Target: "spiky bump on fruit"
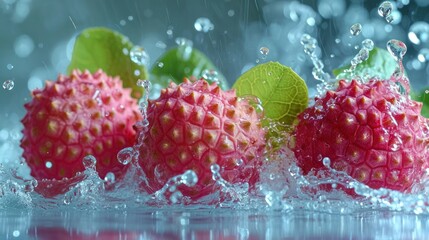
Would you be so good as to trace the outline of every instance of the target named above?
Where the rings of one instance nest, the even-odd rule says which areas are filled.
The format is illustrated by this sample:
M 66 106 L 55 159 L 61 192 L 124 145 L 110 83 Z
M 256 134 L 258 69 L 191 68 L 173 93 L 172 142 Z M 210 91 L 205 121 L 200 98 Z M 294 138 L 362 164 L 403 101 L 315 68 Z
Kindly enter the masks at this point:
M 23 156 L 31 169 L 31 175 L 38 180 L 45 179 L 54 179 L 71 178 L 78 172 L 84 171 L 83 158 L 88 155 L 93 155 L 97 160 L 96 169 L 102 179 L 109 171 L 118 174 L 124 166 L 116 160 L 117 152 L 125 147 L 133 146 L 135 139 L 135 131 L 132 125 L 141 118 L 136 100 L 130 97 L 131 90 L 122 88 L 121 79 L 109 77 L 101 69 L 93 74 L 87 71 L 83 72 L 76 70 L 69 76 L 60 75 L 56 81 L 47 81 L 44 89 L 37 89 L 32 92 L 33 100 L 25 105 L 27 112 L 22 121 L 24 126 L 21 144 L 23 150 Z
M 166 89 L 162 90 L 161 95 L 157 100 L 149 101 L 147 112 L 149 124 L 146 136 L 140 149 L 140 157 L 139 162 L 147 176 L 149 184 L 149 193 L 158 190 L 172 177 L 183 173 L 187 170 L 194 170 L 198 177 L 198 183 L 195 187 L 180 186 L 181 193 L 194 199 L 208 194 L 213 191 L 214 182 L 210 168 L 212 164 L 217 164 L 223 169 L 220 173 L 223 178 L 231 183 L 248 182 L 253 185 L 258 178 L 258 167 L 261 163 L 261 156 L 265 146 L 265 130 L 261 127 L 260 116 L 255 109 L 247 100 L 240 100 L 236 95 L 234 90 L 224 91 L 215 83 L 210 85 L 203 79 L 192 82 L 187 79 L 180 85 L 172 84 Z
M 354 80 L 349 83 L 341 79 L 337 91 L 328 91 L 324 97 L 316 99 L 314 104 L 299 115 L 299 123 L 296 129 L 296 141 L 294 151 L 299 165 L 305 174 L 314 169 L 323 169 L 322 157 L 330 157 L 331 165 L 334 169 L 344 171 L 354 178 L 372 188 L 377 189 L 382 187 L 405 192 L 409 191 L 412 184 L 422 176 L 424 169 L 428 167 L 427 156 L 429 156 L 429 134 L 427 120 L 420 115 L 422 104 L 412 100 L 407 96 L 400 93 L 398 86 L 394 84 L 394 79 L 388 80 L 372 79 L 365 83 L 360 83 Z

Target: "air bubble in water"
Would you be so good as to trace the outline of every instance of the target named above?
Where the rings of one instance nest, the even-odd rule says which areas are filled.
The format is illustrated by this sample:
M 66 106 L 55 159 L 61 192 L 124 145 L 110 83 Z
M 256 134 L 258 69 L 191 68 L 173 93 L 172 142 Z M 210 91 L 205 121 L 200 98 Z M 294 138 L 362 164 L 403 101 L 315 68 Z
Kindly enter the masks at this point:
M 205 79 L 209 81 L 218 82 L 219 80 L 219 76 L 218 72 L 212 69 L 206 69 L 203 71 L 201 76 Z
M 136 45 L 131 48 L 130 55 L 131 60 L 135 63 L 139 65 L 148 66 L 149 64 L 149 56 L 144 49 L 145 48 Z
M 378 13 L 381 17 L 385 18 L 391 14 L 393 7 L 392 3 L 389 1 L 385 1 L 379 5 L 378 9 Z
M 429 38 L 429 23 L 423 22 L 424 21 L 419 21 L 412 24 L 409 30 L 408 35 L 409 40 L 414 44 L 419 45 L 419 44 L 428 42 Z
M 96 158 L 92 155 L 88 155 L 83 158 L 83 164 L 86 170 L 87 169 L 94 169 L 96 165 Z
M 370 39 L 366 39 L 362 41 L 362 45 L 363 47 L 364 48 L 370 51 L 373 50 L 374 46 L 374 42 Z
M 125 165 L 129 164 L 132 160 L 134 155 L 134 149 L 132 147 L 128 147 L 123 149 L 118 152 L 117 157 L 118 161 L 122 164 Z
M 360 34 L 362 30 L 362 25 L 360 23 L 357 23 L 353 24 L 350 28 L 350 33 L 354 36 L 356 36 Z
M 403 42 L 398 40 L 392 39 L 393 40 L 389 40 L 387 44 L 387 49 L 397 62 L 398 61 L 402 61 L 403 57 L 407 51 L 407 46 Z
M 197 31 L 201 32 L 205 32 L 206 33 L 214 29 L 214 25 L 210 20 L 210 19 L 203 17 L 196 19 L 195 24 L 194 22 L 194 27 Z
M 5 90 L 12 90 L 14 88 L 14 84 L 15 84 L 13 80 L 7 80 L 3 82 L 3 85 L 2 85 Z
M 428 48 L 424 48 L 420 50 L 417 57 L 419 61 L 423 63 L 429 61 L 429 50 Z

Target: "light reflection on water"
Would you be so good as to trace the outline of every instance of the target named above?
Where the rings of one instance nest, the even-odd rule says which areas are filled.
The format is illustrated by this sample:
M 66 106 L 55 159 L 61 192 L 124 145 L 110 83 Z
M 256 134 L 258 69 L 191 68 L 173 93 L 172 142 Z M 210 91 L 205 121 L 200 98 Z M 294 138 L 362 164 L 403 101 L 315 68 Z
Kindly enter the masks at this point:
M 424 239 L 429 233 L 429 216 L 420 216 L 399 214 L 394 212 L 364 212 L 351 215 L 336 215 L 304 211 L 284 212 L 254 212 L 223 209 L 200 209 L 174 208 L 165 208 L 161 209 L 144 209 L 136 210 L 103 212 L 97 211 L 56 211 L 4 212 L 0 213 L 0 235 L 10 239 L 153 239 Z

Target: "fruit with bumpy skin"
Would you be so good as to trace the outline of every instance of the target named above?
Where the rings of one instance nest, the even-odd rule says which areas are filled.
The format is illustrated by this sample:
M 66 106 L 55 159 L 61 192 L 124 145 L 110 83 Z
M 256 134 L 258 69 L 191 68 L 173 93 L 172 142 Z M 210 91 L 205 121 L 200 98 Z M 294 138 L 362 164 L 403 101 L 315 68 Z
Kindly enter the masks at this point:
M 76 70 L 69 76 L 60 75 L 56 81 L 47 81 L 44 89 L 37 89 L 32 92 L 33 99 L 25 105 L 27 112 L 22 121 L 24 126 L 21 144 L 23 151 L 23 156 L 31 170 L 31 174 L 36 180 L 47 179 L 60 179 L 73 177 L 85 169 L 82 161 L 85 156 L 92 155 L 97 159 L 96 169 L 102 179 L 109 172 L 119 174 L 124 167 L 116 158 L 118 151 L 135 143 L 135 131 L 132 125 L 141 118 L 139 112 L 137 102 L 130 95 L 130 89 L 124 89 L 120 79 L 110 77 L 100 70 L 92 74 L 88 71 L 82 72 Z
M 199 182 L 194 186 L 190 187 L 182 185 L 178 189 L 186 196 L 196 199 L 211 193 L 215 183 L 212 177 L 211 166 L 216 163 L 221 169 L 220 175 L 227 181 L 234 183 L 241 183 L 248 182 L 251 186 L 258 180 L 258 166 L 262 163 L 261 156 L 265 147 L 265 130 L 261 127 L 260 116 L 255 109 L 247 100 L 238 98 L 234 90 L 224 91 L 215 83 L 210 85 L 203 79 L 192 82 L 186 79 L 179 85 L 171 83 L 169 87 L 162 90 L 161 95 L 157 100 L 149 101 L 147 112 L 147 118 L 149 123 L 145 138 L 141 144 L 139 164 L 147 175 L 148 182 L 147 191 L 153 192 L 159 189 L 171 178 L 188 170 L 195 171 Z
M 296 128 L 296 139 L 294 151 L 298 163 L 305 175 L 313 169 L 317 170 L 323 168 L 322 158 L 329 157 L 332 168 L 344 171 L 354 178 L 372 188 L 377 189 L 382 187 L 405 192 L 409 191 L 412 184 L 419 180 L 428 166 L 427 156 L 429 155 L 429 134 L 427 120 L 420 115 L 422 104 L 414 101 L 399 92 L 399 87 L 394 83 L 396 79 L 384 80 L 372 79 L 365 83 L 360 83 L 354 80 L 347 82 L 341 79 L 337 91 L 328 91 L 324 97 L 315 99 L 315 104 L 307 109 L 299 115 L 299 123 Z

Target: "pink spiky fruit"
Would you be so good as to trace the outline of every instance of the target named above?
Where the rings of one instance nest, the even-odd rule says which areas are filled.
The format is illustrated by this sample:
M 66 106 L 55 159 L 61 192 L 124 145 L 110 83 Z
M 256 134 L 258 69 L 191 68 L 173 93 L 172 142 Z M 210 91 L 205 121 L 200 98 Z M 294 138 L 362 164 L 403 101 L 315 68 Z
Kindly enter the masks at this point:
M 68 76 L 60 75 L 56 81 L 47 81 L 44 89 L 37 89 L 32 92 L 33 99 L 25 105 L 27 112 L 22 121 L 24 126 L 21 144 L 24 158 L 31 169 L 31 175 L 38 180 L 71 178 L 85 169 L 82 161 L 85 156 L 92 155 L 96 158 L 96 169 L 102 179 L 109 172 L 119 175 L 124 166 L 117 159 L 117 153 L 122 149 L 133 145 L 135 141 L 135 131 L 132 125 L 141 118 L 136 100 L 130 97 L 131 89 L 123 89 L 121 80 L 117 77 L 113 78 L 108 76 L 100 70 L 92 74 L 88 71 L 82 72 L 75 70 Z M 47 195 L 55 195 L 54 192 Z
M 173 83 L 166 89 L 162 90 L 161 95 L 157 100 L 148 101 L 147 117 L 149 124 L 146 136 L 140 148 L 140 154 L 139 163 L 146 174 L 148 181 L 147 192 L 153 192 L 161 188 L 170 178 L 183 173 L 187 170 L 194 170 L 198 178 L 198 183 L 191 187 L 183 185 L 179 186 L 179 190 L 186 196 L 196 199 L 213 192 L 215 183 L 212 177 L 211 167 L 214 163 L 220 166 L 220 174 L 227 181 L 233 183 L 241 183 L 248 182 L 251 186 L 258 180 L 258 166 L 262 164 L 261 156 L 265 147 L 265 131 L 261 125 L 260 116 L 253 106 L 247 101 L 237 97 L 234 90 L 224 91 L 215 83 L 210 85 L 203 79 L 192 82 L 186 79 L 179 86 Z
M 385 80 L 372 79 L 362 84 L 354 80 L 347 82 L 341 79 L 337 91 L 328 91 L 325 96 L 315 99 L 315 104 L 307 109 L 299 115 L 299 123 L 296 128 L 296 141 L 294 151 L 298 164 L 306 175 L 312 169 L 317 170 L 323 168 L 322 158 L 328 157 L 332 168 L 343 171 L 359 181 L 374 189 L 385 188 L 406 192 L 410 190 L 413 183 L 419 180 L 428 166 L 427 157 L 429 153 L 429 134 L 427 120 L 420 115 L 422 104 L 412 100 L 406 95 L 400 93 L 398 85 L 394 84 L 395 79 Z

